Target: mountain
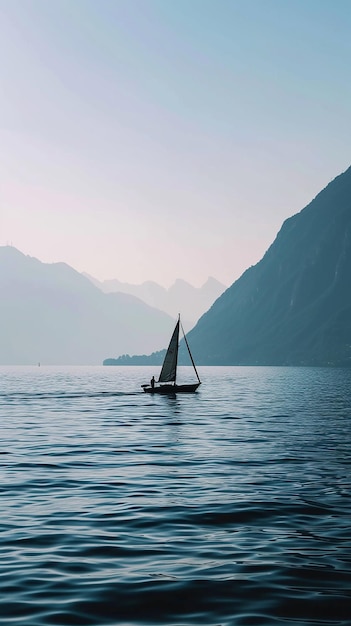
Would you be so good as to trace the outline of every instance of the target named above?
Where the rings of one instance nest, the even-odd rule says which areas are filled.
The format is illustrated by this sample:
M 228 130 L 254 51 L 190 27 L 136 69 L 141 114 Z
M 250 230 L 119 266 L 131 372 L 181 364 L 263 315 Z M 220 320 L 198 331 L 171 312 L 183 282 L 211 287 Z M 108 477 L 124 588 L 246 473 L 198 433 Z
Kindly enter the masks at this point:
M 333 180 L 308 206 L 299 213 L 286 220 L 272 245 L 258 264 L 250 268 L 224 293 L 202 317 L 188 336 L 197 363 L 213 365 L 241 364 L 250 365 L 351 365 L 351 168 Z
M 39 361 L 44 364 L 101 364 L 106 355 L 142 352 L 148 353 L 153 350 L 162 348 L 168 343 L 169 331 L 174 321 L 167 314 L 149 306 L 136 297 L 125 294 L 104 294 L 85 277 L 64 263 L 46 264 L 24 254 L 10 246 L 0 247 L 0 364 L 32 364 Z
M 107 280 L 101 282 L 87 274 L 83 274 L 96 286 L 106 293 L 116 292 L 129 294 L 139 298 L 149 305 L 168 313 L 174 320 L 180 312 L 186 328 L 191 328 L 197 321 L 204 312 L 208 310 L 213 303 L 225 290 L 226 286 L 210 276 L 203 286 L 199 288 L 194 287 L 184 280 L 177 279 L 171 287 L 167 289 L 152 281 L 147 281 L 139 285 L 132 284 L 121 282 L 117 279 Z

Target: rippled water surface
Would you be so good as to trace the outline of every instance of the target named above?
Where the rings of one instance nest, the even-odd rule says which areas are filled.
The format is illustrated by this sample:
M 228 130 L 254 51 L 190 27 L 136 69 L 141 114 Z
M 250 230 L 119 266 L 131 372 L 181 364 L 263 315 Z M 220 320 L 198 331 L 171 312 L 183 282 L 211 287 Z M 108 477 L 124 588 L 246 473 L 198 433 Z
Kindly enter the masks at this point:
M 0 505 L 0 624 L 21 626 L 76 625 L 204 625 L 351 625 L 351 369 L 275 368 L 199 368 L 203 383 L 197 394 L 172 397 L 144 395 L 140 387 L 155 372 L 148 368 L 109 368 L 1 367 L 0 372 Z

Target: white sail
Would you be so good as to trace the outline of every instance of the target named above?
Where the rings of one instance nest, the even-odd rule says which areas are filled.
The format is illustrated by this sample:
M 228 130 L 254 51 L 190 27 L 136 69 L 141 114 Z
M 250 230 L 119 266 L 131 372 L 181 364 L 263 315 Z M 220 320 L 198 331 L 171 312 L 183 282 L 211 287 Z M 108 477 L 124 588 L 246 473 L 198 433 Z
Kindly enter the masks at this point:
M 177 364 L 178 356 L 179 330 L 180 321 L 178 320 L 170 341 L 165 357 L 159 378 L 158 382 L 174 382 L 176 379 Z

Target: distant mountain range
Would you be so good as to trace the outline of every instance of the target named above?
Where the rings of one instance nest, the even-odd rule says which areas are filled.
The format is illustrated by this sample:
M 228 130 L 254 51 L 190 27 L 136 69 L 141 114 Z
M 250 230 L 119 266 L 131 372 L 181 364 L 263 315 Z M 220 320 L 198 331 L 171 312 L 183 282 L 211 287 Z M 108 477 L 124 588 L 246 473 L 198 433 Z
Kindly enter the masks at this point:
M 105 355 L 142 352 L 149 353 L 153 350 L 160 349 L 167 343 L 169 331 L 175 321 L 165 313 L 149 306 L 136 297 L 121 293 L 104 294 L 85 277 L 64 263 L 46 264 L 23 254 L 13 247 L 0 247 L 0 364 L 64 364 L 101 364 Z
M 187 335 L 196 362 L 201 365 L 268 365 L 351 366 L 351 167 L 346 172 L 337 177 L 307 206 L 299 213 L 285 221 L 275 240 L 259 263 L 249 269 L 228 289 L 222 294 Z M 158 356 L 156 352 L 152 357 L 154 363 Z M 123 364 L 123 358 L 117 362 Z
M 107 280 L 101 282 L 94 278 L 88 274 L 83 274 L 96 286 L 106 293 L 126 293 L 139 298 L 149 305 L 167 313 L 175 320 L 180 312 L 181 313 L 184 325 L 189 329 L 193 327 L 203 313 L 207 311 L 213 303 L 225 290 L 227 287 L 212 277 L 209 277 L 203 286 L 199 288 L 194 287 L 184 280 L 179 279 L 168 289 L 167 289 L 152 281 L 148 281 L 138 285 L 121 282 L 117 279 Z
M 119 285 L 118 293 L 102 293 L 100 283 L 92 284 L 92 280 L 64 263 L 45 264 L 33 257 L 26 256 L 12 246 L 0 247 L 0 364 L 31 364 L 39 362 L 46 364 L 101 364 L 106 355 L 137 353 L 148 354 L 152 351 L 161 349 L 167 344 L 170 330 L 182 306 L 194 314 L 199 311 L 203 312 L 225 287 L 213 279 L 209 279 L 202 289 L 197 290 L 180 279 L 169 291 L 151 282 L 137 287 L 110 280 L 107 290 Z M 171 318 L 164 310 L 171 309 L 172 300 L 175 311 Z M 156 307 L 156 302 L 163 303 L 163 311 Z

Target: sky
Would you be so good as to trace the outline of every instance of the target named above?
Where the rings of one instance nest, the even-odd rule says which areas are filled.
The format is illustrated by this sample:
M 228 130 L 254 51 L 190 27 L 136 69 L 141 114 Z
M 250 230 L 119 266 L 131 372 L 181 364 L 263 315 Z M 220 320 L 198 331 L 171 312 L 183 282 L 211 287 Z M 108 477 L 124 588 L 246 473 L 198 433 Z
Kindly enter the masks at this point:
M 304 208 L 331 180 L 351 166 L 351 0 L 0 0 L 0 245 L 13 245 L 24 253 L 49 263 L 62 261 L 100 280 L 116 278 L 135 285 L 151 279 L 168 288 L 178 277 L 199 288 L 211 276 L 229 286 L 249 267 L 257 263 L 275 238 L 284 220 Z

